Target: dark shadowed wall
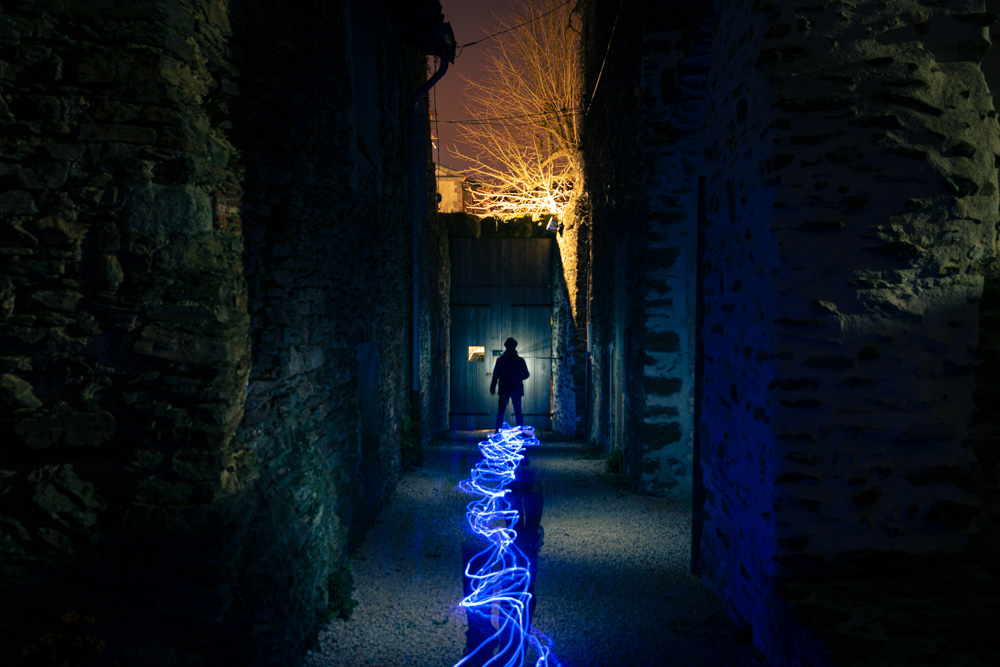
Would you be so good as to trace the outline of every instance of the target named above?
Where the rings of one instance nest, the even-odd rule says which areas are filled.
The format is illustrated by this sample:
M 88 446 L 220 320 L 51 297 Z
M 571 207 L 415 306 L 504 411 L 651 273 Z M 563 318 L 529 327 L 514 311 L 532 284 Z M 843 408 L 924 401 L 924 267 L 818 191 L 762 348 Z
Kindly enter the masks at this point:
M 411 186 L 408 150 L 411 99 L 426 79 L 425 58 L 403 42 L 386 3 L 288 3 L 157 0 L 130 3 L 53 1 L 6 5 L 0 12 L 0 210 L 2 225 L 0 360 L 0 514 L 0 646 L 39 660 L 95 657 L 96 645 L 72 647 L 72 635 L 84 632 L 102 640 L 103 655 L 130 664 L 284 664 L 297 661 L 329 611 L 337 611 L 348 539 L 359 536 L 401 473 L 404 457 L 419 459 L 419 432 L 432 424 L 404 425 L 411 412 Z M 442 332 L 437 268 L 438 236 L 423 208 L 416 213 L 425 273 L 421 386 L 432 391 Z M 417 433 L 417 451 L 403 452 L 403 427 Z M 417 407 L 433 398 L 416 395 Z
M 587 341 L 589 347 L 587 435 L 609 454 L 625 461 L 634 489 L 641 478 L 641 447 L 637 438 L 638 415 L 645 394 L 641 372 L 644 329 L 640 326 L 643 304 L 641 281 L 646 238 L 643 178 L 646 157 L 638 146 L 641 97 L 639 80 L 644 9 L 636 5 L 624 10 L 611 3 L 592 3 L 584 15 L 584 110 L 583 137 L 585 176 L 589 219 L 583 228 L 590 240 L 584 247 L 588 264 Z

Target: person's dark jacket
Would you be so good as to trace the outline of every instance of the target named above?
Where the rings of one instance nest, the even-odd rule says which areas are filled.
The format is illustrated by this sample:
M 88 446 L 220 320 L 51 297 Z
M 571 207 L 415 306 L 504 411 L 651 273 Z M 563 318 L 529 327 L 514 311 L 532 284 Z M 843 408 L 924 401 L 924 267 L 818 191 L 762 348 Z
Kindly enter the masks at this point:
M 499 393 L 511 396 L 524 396 L 523 380 L 528 378 L 529 374 L 526 363 L 514 350 L 509 350 L 496 359 L 490 389 L 492 395 L 496 389 L 499 382 Z

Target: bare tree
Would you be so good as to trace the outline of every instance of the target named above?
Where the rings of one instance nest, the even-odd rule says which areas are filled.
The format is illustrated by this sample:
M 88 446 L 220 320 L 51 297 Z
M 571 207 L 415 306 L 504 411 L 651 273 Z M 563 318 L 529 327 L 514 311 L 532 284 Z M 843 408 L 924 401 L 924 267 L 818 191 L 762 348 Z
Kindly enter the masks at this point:
M 472 209 L 503 217 L 531 214 L 560 214 L 571 206 L 581 188 L 582 164 L 578 144 L 581 75 L 578 62 L 579 35 L 579 15 L 573 13 L 574 2 L 559 0 L 514 0 L 509 15 L 499 19 L 493 32 L 505 31 L 490 40 L 484 63 L 485 76 L 477 80 L 464 77 L 469 101 L 465 106 L 471 121 L 461 125 L 459 131 L 467 149 L 451 151 L 455 156 L 472 164 L 471 176 L 483 186 Z

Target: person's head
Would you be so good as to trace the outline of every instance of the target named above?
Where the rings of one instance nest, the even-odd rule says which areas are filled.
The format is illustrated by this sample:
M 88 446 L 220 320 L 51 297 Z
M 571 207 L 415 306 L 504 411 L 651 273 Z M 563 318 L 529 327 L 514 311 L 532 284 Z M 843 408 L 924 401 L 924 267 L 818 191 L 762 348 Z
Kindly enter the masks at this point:
M 511 337 L 510 337 L 503 343 L 507 351 L 514 351 L 517 345 L 517 341 Z

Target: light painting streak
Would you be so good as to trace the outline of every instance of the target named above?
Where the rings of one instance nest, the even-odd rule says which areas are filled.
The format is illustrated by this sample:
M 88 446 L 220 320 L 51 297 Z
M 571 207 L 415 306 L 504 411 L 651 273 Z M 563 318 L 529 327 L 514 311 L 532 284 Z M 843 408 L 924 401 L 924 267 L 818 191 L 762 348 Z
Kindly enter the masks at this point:
M 530 646 L 535 648 L 539 655 L 534 667 L 556 667 L 560 664 L 551 651 L 551 640 L 531 627 L 529 610 L 531 601 L 529 559 L 514 542 L 517 534 L 514 529 L 520 514 L 504 497 L 511 491 L 506 486 L 514 481 L 516 469 L 522 460 L 524 447 L 539 445 L 532 426 L 512 428 L 504 422 L 503 429 L 478 445 L 483 457 L 471 471 L 471 478 L 460 483 L 459 488 L 468 493 L 481 496 L 467 506 L 467 521 L 473 532 L 485 538 L 490 545 L 469 559 L 464 573 L 472 582 L 472 592 L 459 603 L 468 610 L 471 625 L 473 613 L 493 624 L 495 632 L 453 667 L 459 667 L 475 660 L 484 666 L 523 667 Z

